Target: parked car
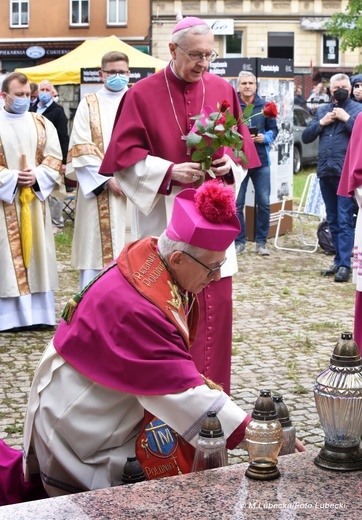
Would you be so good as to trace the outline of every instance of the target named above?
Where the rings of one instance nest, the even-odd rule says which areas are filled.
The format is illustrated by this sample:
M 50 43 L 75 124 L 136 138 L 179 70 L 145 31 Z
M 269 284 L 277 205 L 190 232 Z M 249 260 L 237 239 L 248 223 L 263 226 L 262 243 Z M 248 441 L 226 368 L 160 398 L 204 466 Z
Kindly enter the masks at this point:
M 302 141 L 302 134 L 305 128 L 310 124 L 313 119 L 313 116 L 309 114 L 309 112 L 299 105 L 295 105 L 293 110 L 294 128 L 293 134 L 294 136 L 293 159 L 293 170 L 294 174 L 298 173 L 303 165 L 310 164 L 316 164 L 318 159 L 319 137 L 313 142 L 305 145 Z

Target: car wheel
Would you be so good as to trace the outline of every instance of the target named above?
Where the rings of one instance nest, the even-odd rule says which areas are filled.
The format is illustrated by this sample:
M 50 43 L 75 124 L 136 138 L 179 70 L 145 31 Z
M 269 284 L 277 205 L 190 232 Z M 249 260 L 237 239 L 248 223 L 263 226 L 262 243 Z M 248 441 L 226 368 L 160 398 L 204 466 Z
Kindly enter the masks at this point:
M 293 170 L 294 174 L 298 174 L 301 168 L 301 154 L 299 148 L 296 146 L 294 146 L 293 168 Z

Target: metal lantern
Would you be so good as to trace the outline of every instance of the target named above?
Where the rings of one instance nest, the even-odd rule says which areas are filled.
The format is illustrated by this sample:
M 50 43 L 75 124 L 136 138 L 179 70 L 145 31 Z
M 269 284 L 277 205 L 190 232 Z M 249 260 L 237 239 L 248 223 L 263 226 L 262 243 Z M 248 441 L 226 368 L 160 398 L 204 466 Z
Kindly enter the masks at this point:
M 326 469 L 343 471 L 362 470 L 362 451 L 360 447 L 360 442 L 362 431 L 362 362 L 357 344 L 353 341 L 351 333 L 342 333 L 341 338 L 335 346 L 330 362 L 330 367 L 317 376 L 314 390 L 315 402 L 322 427 L 325 434 L 325 444 L 314 461 L 316 465 Z

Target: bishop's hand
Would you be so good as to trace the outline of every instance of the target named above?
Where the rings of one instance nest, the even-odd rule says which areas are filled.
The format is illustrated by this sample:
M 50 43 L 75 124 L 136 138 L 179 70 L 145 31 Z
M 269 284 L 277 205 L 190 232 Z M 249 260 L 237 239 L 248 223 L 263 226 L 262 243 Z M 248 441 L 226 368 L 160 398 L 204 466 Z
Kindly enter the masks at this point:
M 184 162 L 186 163 L 174 164 L 171 173 L 171 179 L 185 184 L 196 183 L 204 173 L 200 170 L 200 164 L 195 162 Z

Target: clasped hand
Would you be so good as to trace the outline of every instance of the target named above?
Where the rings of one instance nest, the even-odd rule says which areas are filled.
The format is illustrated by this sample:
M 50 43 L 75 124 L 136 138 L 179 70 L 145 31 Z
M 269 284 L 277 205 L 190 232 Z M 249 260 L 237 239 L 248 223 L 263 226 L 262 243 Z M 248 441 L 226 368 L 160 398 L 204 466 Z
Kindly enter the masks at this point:
M 171 179 L 179 182 L 187 184 L 197 182 L 201 177 L 205 175 L 205 172 L 202 171 L 199 163 L 193 162 L 186 162 L 173 165 L 171 175 Z M 231 161 L 229 156 L 225 155 L 220 158 L 213 161 L 211 169 L 214 173 L 216 177 L 225 175 L 230 172 L 231 165 Z
M 34 172 L 31 168 L 27 168 L 23 170 L 18 172 L 18 180 L 17 182 L 18 186 L 23 187 L 29 187 L 33 186 L 36 182 L 36 176 Z

